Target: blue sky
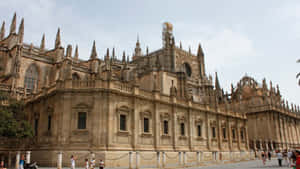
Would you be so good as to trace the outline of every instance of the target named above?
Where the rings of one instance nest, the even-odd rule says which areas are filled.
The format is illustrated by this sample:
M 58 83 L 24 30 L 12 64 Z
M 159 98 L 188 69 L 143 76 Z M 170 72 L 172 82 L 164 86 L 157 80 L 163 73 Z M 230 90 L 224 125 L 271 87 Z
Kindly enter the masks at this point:
M 150 51 L 160 48 L 162 44 L 161 37 L 162 23 L 168 21 L 173 24 L 175 40 L 177 44 L 181 41 L 186 50 L 191 46 L 192 52 L 196 53 L 198 44 L 202 44 L 205 54 L 207 74 L 213 74 L 217 70 L 221 86 L 228 90 L 231 83 L 236 84 L 245 74 L 253 76 L 259 83 L 265 76 L 268 82 L 272 80 L 274 84 L 279 84 L 283 97 L 294 103 L 299 104 L 300 100 L 299 92 L 300 88 L 297 84 L 296 75 L 300 70 L 300 64 L 295 63 L 300 57 L 300 1 L 294 0 L 251 0 L 246 1 L 236 0 L 212 0 L 208 1 L 200 0 L 112 0 L 108 1 L 98 0 L 81 1 L 61 0 L 11 0 L 9 1 L 0 1 L 0 21 L 6 21 L 7 32 L 14 12 L 17 12 L 18 25 L 23 16 L 25 20 L 25 42 L 39 46 L 42 34 L 46 33 L 46 48 L 53 49 L 55 36 L 58 27 L 61 27 L 61 37 L 64 46 L 78 44 L 80 58 L 85 59 L 89 57 L 93 41 L 95 39 L 99 58 L 103 58 L 106 48 L 115 47 L 119 58 L 124 49 L 131 57 L 138 34 L 144 52 L 147 45 Z

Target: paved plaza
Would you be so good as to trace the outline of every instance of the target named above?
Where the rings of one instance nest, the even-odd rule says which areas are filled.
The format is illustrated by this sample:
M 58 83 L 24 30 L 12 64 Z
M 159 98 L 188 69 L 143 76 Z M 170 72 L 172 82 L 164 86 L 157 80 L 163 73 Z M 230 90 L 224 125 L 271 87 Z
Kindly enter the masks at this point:
M 283 165 L 285 166 L 280 167 L 279 168 L 277 159 L 272 159 L 271 161 L 267 161 L 265 167 L 263 164 L 261 160 L 256 160 L 241 162 L 226 164 L 220 164 L 207 166 L 199 167 L 189 168 L 192 169 L 228 169 L 270 169 L 268 168 L 277 169 L 290 169 L 290 167 L 287 167 L 283 161 Z
M 263 165 L 261 160 L 257 160 L 238 162 L 226 164 L 216 164 L 208 163 L 204 164 L 207 166 L 195 167 L 188 167 L 188 169 L 290 169 L 292 168 L 288 167 L 287 166 L 283 161 L 283 165 L 284 166 L 280 167 L 278 165 L 277 159 L 272 159 L 271 161 L 267 161 L 266 164 L 267 165 Z M 124 167 L 113 168 L 107 167 L 104 169 L 127 169 L 127 167 L 122 168 Z M 38 167 L 40 168 L 38 169 L 56 169 L 54 168 Z M 141 169 L 146 169 L 149 167 L 141 167 Z M 174 169 L 178 169 L 178 167 L 174 167 Z M 78 169 L 84 169 L 82 168 L 75 168 Z M 173 168 L 171 167 L 167 167 L 171 169 Z M 68 168 L 62 168 L 65 169 L 70 169 Z M 98 167 L 96 168 L 98 169 Z M 153 167 L 152 169 L 154 169 Z

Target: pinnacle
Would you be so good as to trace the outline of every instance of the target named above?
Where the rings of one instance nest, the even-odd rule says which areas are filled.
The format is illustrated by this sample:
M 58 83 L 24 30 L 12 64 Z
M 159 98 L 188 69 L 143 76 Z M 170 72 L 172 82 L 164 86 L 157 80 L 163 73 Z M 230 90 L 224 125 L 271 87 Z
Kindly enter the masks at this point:
M 96 46 L 95 39 L 93 42 L 92 52 L 91 53 L 90 59 L 96 59 L 97 55 Z
M 5 22 L 3 21 L 0 32 L 0 40 L 4 39 L 5 33 Z
M 16 13 L 15 11 L 10 27 L 10 34 L 15 33 L 16 33 Z
M 59 48 L 61 45 L 60 31 L 60 29 L 59 27 L 56 35 L 55 45 L 55 49 Z
M 45 34 L 43 34 L 40 46 L 40 49 L 43 50 L 45 49 Z
M 78 45 L 76 45 L 74 57 L 76 59 L 78 59 L 79 55 L 78 50 Z

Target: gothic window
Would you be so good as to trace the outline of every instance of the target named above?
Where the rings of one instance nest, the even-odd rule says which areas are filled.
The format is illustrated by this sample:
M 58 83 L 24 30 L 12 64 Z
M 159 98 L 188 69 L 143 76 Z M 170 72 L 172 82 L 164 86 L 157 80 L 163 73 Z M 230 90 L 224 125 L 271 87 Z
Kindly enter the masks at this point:
M 32 65 L 28 67 L 25 74 L 24 87 L 29 90 L 31 91 L 35 89 L 36 87 L 37 89 L 38 75 L 38 71 L 36 66 L 34 65 Z
M 198 138 L 201 138 L 202 136 L 202 129 L 203 125 L 202 127 L 203 123 L 202 119 L 198 118 L 200 119 L 196 119 L 195 121 L 196 133 L 195 133 Z
M 51 129 L 51 124 L 52 118 L 50 114 L 48 117 L 48 131 L 52 130 Z
M 212 138 L 216 138 L 216 127 L 213 126 L 212 129 Z
M 142 134 L 148 134 L 148 137 L 152 132 L 152 121 L 151 119 L 152 115 L 150 111 L 143 111 L 141 112 L 140 112 L 141 130 Z
M 223 139 L 226 139 L 227 138 L 226 129 L 224 126 L 222 129 Z
M 80 78 L 78 74 L 77 73 L 73 73 L 72 75 L 72 79 L 75 80 L 80 80 Z
M 86 127 L 87 113 L 85 112 L 79 112 L 78 115 L 78 126 L 77 124 L 78 128 L 79 129 L 86 129 Z
M 180 132 L 181 136 L 184 136 L 185 134 L 185 124 L 184 123 L 180 123 Z
M 166 136 L 168 133 L 168 122 L 169 121 L 165 120 L 163 122 L 163 132 Z
M 35 120 L 34 126 L 35 136 L 38 136 L 38 129 L 39 119 L 37 117 Z
M 241 140 L 244 140 L 244 133 L 243 129 L 241 129 L 240 134 Z
M 144 133 L 149 133 L 149 118 L 144 118 Z
M 192 70 L 189 64 L 188 63 L 184 63 L 184 67 L 186 75 L 190 77 L 191 77 L 192 71 Z
M 126 127 L 126 115 L 122 114 L 120 114 L 120 131 L 126 131 L 127 130 Z
M 235 134 L 235 129 L 232 129 L 232 139 L 236 140 L 234 139 L 236 139 Z
M 202 136 L 202 127 L 199 123 L 197 126 L 197 136 L 200 137 Z

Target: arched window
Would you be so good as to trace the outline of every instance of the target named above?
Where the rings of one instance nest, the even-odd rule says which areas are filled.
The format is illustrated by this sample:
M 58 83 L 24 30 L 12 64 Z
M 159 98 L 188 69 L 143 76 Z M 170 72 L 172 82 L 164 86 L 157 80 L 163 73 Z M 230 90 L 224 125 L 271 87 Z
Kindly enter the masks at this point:
M 34 65 L 32 65 L 28 67 L 26 71 L 25 76 L 24 87 L 29 90 L 33 90 L 37 87 L 38 77 L 38 71 L 36 66 Z
M 77 73 L 73 73 L 72 75 L 72 79 L 75 80 L 80 80 L 80 78 L 78 74 Z
M 191 77 L 192 71 L 192 70 L 189 64 L 188 63 L 184 63 L 184 65 L 185 73 L 190 77 Z

